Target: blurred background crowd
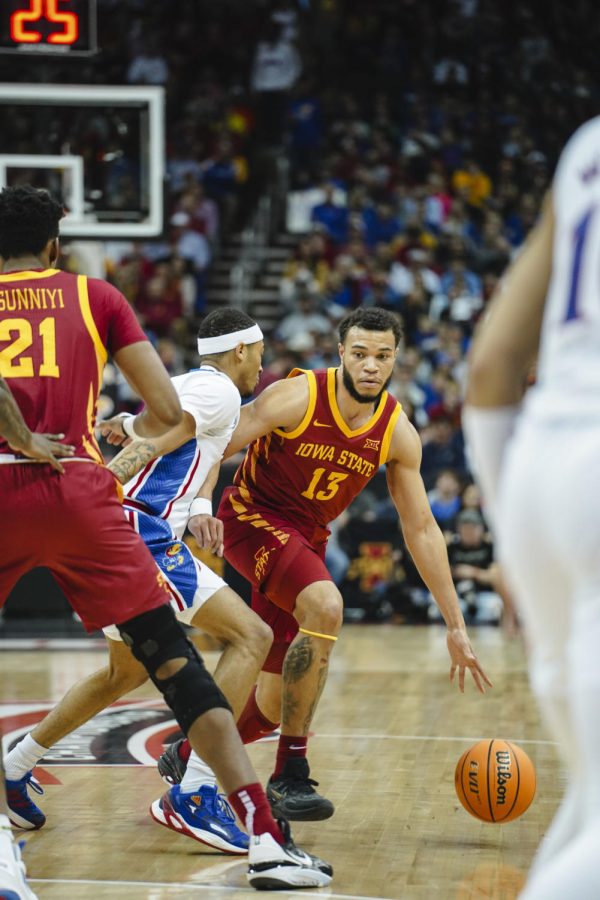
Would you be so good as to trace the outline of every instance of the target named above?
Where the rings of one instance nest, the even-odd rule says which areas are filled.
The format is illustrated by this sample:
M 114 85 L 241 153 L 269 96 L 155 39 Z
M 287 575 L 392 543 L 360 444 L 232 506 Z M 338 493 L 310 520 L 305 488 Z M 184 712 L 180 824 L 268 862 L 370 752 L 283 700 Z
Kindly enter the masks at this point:
M 470 620 L 498 622 L 504 597 L 476 487 L 472 484 L 460 425 L 467 352 L 473 329 L 509 261 L 519 252 L 550 185 L 559 150 L 572 131 L 598 109 L 599 74 L 596 60 L 600 23 L 591 0 L 533 0 L 523 5 L 493 0 L 190 0 L 150 3 L 139 0 L 98 0 L 100 53 L 88 60 L 48 60 L 40 64 L 39 77 L 47 82 L 164 85 L 167 98 L 167 215 L 164 236 L 156 242 L 106 242 L 102 252 L 106 275 L 124 292 L 173 375 L 195 364 L 193 349 L 198 319 L 220 302 L 243 302 L 269 335 L 260 390 L 295 366 L 318 367 L 337 364 L 337 323 L 359 305 L 384 306 L 402 317 L 405 339 L 390 389 L 420 432 L 423 443 L 423 475 L 434 514 L 446 533 L 455 579 Z M 344 591 L 349 619 L 428 621 L 435 612 L 408 556 L 383 481 L 377 479 L 335 526 L 328 562 Z M 52 128 L 52 114 L 43 132 L 22 113 L 4 152 L 28 152 L 43 139 L 44 152 L 80 152 L 97 161 L 94 204 L 117 211 L 135 205 L 138 179 L 128 146 L 133 126 L 123 117 L 99 114 Z M 104 395 L 105 412 L 135 408 L 136 400 L 109 368 Z M 1 80 L 31 80 L 31 64 L 0 61 Z M 265 194 L 277 200 L 260 235 L 253 225 Z M 253 261 L 240 293 L 234 295 L 230 273 Z M 63 265 L 82 268 L 82 260 L 66 244 Z M 245 252 L 242 234 L 261 241 L 261 253 Z

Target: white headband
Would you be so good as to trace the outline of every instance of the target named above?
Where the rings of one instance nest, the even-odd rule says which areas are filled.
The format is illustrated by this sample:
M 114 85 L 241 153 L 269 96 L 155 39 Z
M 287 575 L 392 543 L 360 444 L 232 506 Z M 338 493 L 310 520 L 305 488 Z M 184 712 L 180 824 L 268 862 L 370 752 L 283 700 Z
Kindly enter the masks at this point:
M 199 356 L 205 356 L 214 353 L 219 353 L 228 351 L 234 349 L 239 343 L 250 344 L 255 343 L 263 339 L 263 334 L 258 324 L 245 329 L 213 337 L 199 338 L 197 343 Z

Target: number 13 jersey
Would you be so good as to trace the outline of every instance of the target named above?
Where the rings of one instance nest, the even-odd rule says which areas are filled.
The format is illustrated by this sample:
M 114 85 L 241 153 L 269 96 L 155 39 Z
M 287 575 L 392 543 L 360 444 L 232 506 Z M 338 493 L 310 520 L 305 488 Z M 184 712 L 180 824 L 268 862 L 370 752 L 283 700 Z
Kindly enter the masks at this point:
M 383 393 L 371 418 L 357 429 L 351 429 L 342 418 L 336 399 L 336 369 L 306 371 L 294 369 L 288 377 L 307 376 L 309 389 L 309 403 L 302 421 L 295 430 L 288 432 L 276 429 L 251 444 L 234 479 L 234 486 L 228 493 L 228 502 L 239 517 L 252 516 L 256 507 L 277 513 L 278 518 L 290 523 L 312 544 L 323 543 L 329 535 L 328 524 L 340 514 L 364 488 L 386 460 L 394 428 L 401 411 L 400 403 L 387 393 Z

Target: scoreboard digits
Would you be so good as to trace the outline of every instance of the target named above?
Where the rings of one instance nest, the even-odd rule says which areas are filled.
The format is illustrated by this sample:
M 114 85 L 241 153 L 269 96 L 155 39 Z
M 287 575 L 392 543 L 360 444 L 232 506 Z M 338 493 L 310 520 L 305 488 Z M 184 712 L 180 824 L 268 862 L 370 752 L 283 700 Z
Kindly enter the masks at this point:
M 0 53 L 15 53 L 32 52 L 50 54 L 86 55 L 96 52 L 96 0 L 0 0 Z

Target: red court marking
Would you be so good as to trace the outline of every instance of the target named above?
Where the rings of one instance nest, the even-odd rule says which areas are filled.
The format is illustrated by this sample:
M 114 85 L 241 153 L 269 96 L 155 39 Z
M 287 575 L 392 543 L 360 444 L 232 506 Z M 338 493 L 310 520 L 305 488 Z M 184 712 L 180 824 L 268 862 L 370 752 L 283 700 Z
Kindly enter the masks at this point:
M 41 785 L 63 785 L 62 781 L 42 767 L 36 765 L 34 772 L 34 777 Z

